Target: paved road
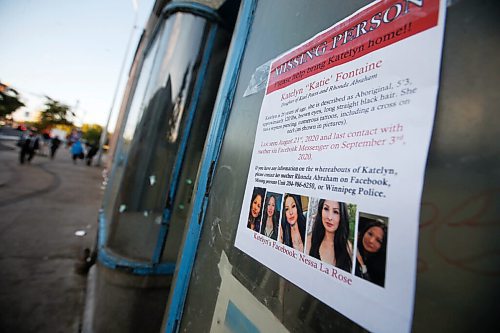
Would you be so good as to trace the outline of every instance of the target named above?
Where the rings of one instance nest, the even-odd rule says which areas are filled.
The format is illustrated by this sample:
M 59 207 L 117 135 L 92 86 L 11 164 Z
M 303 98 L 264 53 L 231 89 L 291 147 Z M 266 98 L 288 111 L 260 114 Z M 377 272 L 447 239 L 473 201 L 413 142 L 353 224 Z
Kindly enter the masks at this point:
M 30 164 L 19 165 L 18 160 L 18 152 L 12 141 L 0 141 L 0 326 L 0 332 L 79 332 L 83 314 L 86 283 L 86 276 L 77 274 L 76 268 L 82 259 L 83 249 L 93 247 L 97 228 L 97 216 L 102 197 L 101 180 L 102 168 L 85 166 L 82 160 L 75 166 L 66 148 L 60 148 L 55 159 L 51 160 L 44 156 L 36 156 Z M 74 234 L 78 231 L 83 231 L 86 235 L 79 237 Z

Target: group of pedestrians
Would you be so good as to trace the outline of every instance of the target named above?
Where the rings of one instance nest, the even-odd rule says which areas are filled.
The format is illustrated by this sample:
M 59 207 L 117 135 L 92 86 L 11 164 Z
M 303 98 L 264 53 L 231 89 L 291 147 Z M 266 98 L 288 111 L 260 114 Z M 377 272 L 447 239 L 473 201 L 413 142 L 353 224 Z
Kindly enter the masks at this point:
M 26 162 L 30 163 L 36 154 L 36 151 L 40 149 L 42 139 L 34 131 L 30 130 L 21 136 L 17 144 L 20 149 L 20 154 L 19 156 L 20 164 L 24 164 Z M 76 164 L 78 159 L 85 159 L 88 166 L 92 166 L 92 161 L 98 150 L 98 146 L 94 143 L 86 143 L 86 150 L 79 137 L 74 140 L 67 143 L 70 147 L 70 152 L 74 164 Z M 56 134 L 55 136 L 45 141 L 48 141 L 50 146 L 50 158 L 54 159 L 57 151 L 62 143 L 61 139 Z
M 72 154 L 73 163 L 76 164 L 77 160 L 80 159 L 85 159 L 88 166 L 90 166 L 95 155 L 97 154 L 98 150 L 98 146 L 94 143 L 86 143 L 86 150 L 84 147 L 81 141 L 79 139 L 72 143 L 70 150 L 71 156 Z

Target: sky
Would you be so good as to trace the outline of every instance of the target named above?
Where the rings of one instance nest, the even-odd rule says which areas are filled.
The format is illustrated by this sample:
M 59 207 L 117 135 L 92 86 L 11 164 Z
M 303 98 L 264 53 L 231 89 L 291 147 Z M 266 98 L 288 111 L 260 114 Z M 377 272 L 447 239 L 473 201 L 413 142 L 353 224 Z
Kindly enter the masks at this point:
M 0 52 L 0 81 L 9 85 L 18 91 L 27 107 L 16 114 L 21 118 L 30 115 L 43 108 L 46 96 L 70 106 L 76 115 L 75 124 L 80 125 L 84 123 L 105 125 L 111 112 L 110 130 L 113 129 L 125 86 L 133 55 L 145 24 L 154 4 L 154 0 L 88 0 L 84 1 L 64 0 L 0 0 L 0 38 L 2 45 Z M 117 90 L 115 104 L 111 105 Z M 121 67 L 125 63 L 124 69 L 121 76 Z

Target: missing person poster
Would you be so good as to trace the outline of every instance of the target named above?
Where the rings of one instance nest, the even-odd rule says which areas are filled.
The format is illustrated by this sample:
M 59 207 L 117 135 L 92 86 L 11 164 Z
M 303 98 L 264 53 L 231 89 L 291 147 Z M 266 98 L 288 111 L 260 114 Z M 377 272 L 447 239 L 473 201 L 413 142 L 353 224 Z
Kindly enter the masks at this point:
M 272 63 L 259 118 L 251 163 L 236 237 L 235 246 L 290 281 L 370 331 L 385 332 L 410 331 L 413 313 L 420 203 L 426 162 L 436 106 L 445 15 L 445 2 L 437 0 L 389 0 L 377 1 L 277 58 Z

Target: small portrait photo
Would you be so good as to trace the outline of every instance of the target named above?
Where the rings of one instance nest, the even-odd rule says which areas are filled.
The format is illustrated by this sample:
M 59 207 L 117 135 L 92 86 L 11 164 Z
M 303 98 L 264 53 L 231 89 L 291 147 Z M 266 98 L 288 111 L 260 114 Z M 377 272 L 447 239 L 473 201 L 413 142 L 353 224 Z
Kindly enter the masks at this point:
M 247 228 L 259 232 L 260 228 L 260 224 L 262 213 L 262 208 L 264 203 L 264 199 L 266 190 L 267 189 L 258 187 L 254 187 L 250 203 L 250 205 L 247 224 Z
M 310 256 L 350 273 L 353 266 L 353 248 L 356 214 L 356 205 L 329 199 L 311 198 L 310 205 L 308 224 L 306 246 L 306 253 Z
M 287 193 L 284 195 L 283 202 L 281 224 L 279 239 L 280 242 L 301 252 L 304 252 L 305 238 L 307 214 L 309 202 L 309 197 L 295 194 Z
M 386 253 L 388 233 L 388 219 L 387 217 L 360 212 L 359 215 L 357 239 L 357 251 L 356 258 L 355 275 L 383 287 L 385 286 L 386 258 Z
M 262 220 L 261 221 L 260 233 L 276 241 L 278 236 L 278 231 L 280 219 L 280 207 L 281 209 L 283 195 L 277 193 L 271 192 L 267 192 L 263 208 Z

